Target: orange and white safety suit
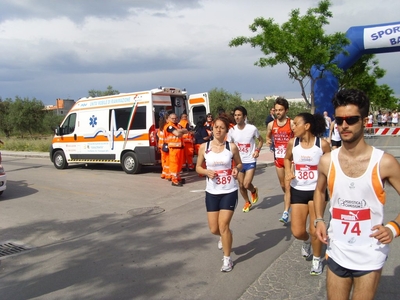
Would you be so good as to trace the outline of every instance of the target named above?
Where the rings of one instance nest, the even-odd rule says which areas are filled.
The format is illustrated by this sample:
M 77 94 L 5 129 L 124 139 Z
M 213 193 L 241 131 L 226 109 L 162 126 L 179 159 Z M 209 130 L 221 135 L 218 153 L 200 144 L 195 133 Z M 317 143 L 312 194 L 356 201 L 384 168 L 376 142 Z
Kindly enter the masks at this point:
M 182 137 L 173 133 L 181 129 L 181 125 L 170 122 L 167 125 L 165 132 L 164 130 L 166 142 L 168 143 L 169 153 L 169 169 L 172 182 L 176 184 L 181 180 L 180 174 L 182 167 L 182 155 L 184 155 L 183 142 Z
M 182 157 L 182 169 L 187 163 L 187 167 L 191 170 L 194 170 L 193 158 L 194 154 L 194 139 L 193 135 L 189 130 L 188 121 L 184 119 L 180 120 L 179 125 L 183 128 L 185 128 L 190 132 L 183 134 L 182 138 L 184 146 L 184 154 Z

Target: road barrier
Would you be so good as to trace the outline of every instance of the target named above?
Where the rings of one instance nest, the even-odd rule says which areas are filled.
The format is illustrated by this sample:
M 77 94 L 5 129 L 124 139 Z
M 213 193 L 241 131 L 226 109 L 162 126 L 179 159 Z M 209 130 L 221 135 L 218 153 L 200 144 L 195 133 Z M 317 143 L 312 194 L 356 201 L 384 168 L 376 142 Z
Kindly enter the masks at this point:
M 400 128 L 398 127 L 376 127 L 374 128 L 373 129 L 374 135 L 395 135 L 400 136 Z

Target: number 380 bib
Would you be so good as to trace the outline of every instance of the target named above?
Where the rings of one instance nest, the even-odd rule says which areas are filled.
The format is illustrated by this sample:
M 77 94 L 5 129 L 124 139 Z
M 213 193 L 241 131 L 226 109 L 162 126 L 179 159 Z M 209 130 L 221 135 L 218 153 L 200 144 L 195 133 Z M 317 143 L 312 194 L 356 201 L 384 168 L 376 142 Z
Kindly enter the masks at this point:
M 350 210 L 337 208 L 334 207 L 332 211 L 332 219 L 331 221 L 335 239 L 341 242 L 349 245 L 360 246 L 366 245 L 371 243 L 371 239 L 369 236 L 371 233 L 371 213 L 369 208 L 363 209 Z

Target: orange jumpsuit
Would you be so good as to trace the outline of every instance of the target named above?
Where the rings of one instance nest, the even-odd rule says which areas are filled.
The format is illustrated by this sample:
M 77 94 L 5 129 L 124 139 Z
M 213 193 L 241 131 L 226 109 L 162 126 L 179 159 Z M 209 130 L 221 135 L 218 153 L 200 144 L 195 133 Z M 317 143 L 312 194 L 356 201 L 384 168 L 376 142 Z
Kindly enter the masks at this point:
M 161 153 L 161 161 L 162 171 L 161 178 L 164 179 L 170 179 L 169 164 L 169 152 L 166 152 L 162 151 L 162 147 L 165 142 L 165 134 L 164 134 L 166 126 L 163 127 L 165 128 L 160 129 L 157 131 L 158 141 L 158 147 Z
M 182 136 L 182 138 L 184 145 L 184 154 L 182 157 L 182 169 L 187 163 L 187 167 L 191 170 L 194 170 L 193 158 L 194 154 L 194 146 L 193 135 L 190 131 Z M 188 121 L 186 120 L 181 120 L 179 123 L 182 127 L 188 129 Z
M 170 122 L 167 125 L 165 132 L 166 137 L 165 137 L 168 144 L 169 152 L 169 169 L 172 182 L 177 185 L 181 179 L 180 174 L 182 167 L 182 155 L 184 154 L 182 137 L 179 137 L 173 134 L 173 131 L 180 129 L 180 125 Z

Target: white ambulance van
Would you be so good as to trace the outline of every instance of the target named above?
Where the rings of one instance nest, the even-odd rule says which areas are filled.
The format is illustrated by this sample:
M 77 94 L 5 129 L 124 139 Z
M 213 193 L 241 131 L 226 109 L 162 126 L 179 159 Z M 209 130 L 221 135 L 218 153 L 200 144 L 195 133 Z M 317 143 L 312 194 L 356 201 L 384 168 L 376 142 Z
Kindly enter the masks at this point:
M 159 126 L 159 118 L 166 112 L 175 112 L 179 117 L 181 113 L 186 112 L 192 125 L 196 123 L 200 116 L 205 116 L 210 112 L 209 105 L 208 93 L 197 94 L 188 96 L 185 90 L 169 87 L 162 87 L 151 90 L 92 98 L 82 98 L 77 101 L 66 116 L 62 123 L 56 130 L 50 150 L 50 158 L 57 169 L 66 169 L 70 163 L 119 163 L 127 174 L 135 174 L 140 172 L 142 165 L 155 165 L 160 163 L 161 155 L 157 146 L 156 134 Z

